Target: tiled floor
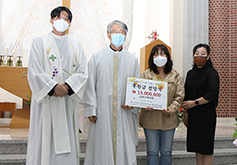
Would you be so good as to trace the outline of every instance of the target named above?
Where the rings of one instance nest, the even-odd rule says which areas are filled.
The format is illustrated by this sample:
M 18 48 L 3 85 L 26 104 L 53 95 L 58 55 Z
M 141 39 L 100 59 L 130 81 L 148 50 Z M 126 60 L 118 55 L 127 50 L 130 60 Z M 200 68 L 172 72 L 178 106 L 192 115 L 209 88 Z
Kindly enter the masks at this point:
M 234 132 L 234 128 L 237 129 L 237 126 L 236 128 L 235 123 L 237 123 L 234 118 L 217 118 L 216 132 L 215 135 L 217 137 L 232 137 Z M 180 122 L 180 125 L 176 128 L 174 138 L 186 138 L 187 129 L 183 122 Z M 142 128 L 139 128 L 139 138 L 144 138 L 144 133 Z
M 20 140 L 27 139 L 28 137 L 28 129 L 9 129 L 11 118 L 0 118 L 0 140 Z M 217 118 L 216 135 L 216 137 L 232 137 L 232 136 L 234 132 L 234 128 L 237 128 L 235 125 L 236 122 L 234 118 Z M 181 122 L 179 126 L 178 128 L 177 126 L 175 133 L 175 137 L 173 138 L 186 138 L 186 128 L 182 122 Z M 144 134 L 143 129 L 139 127 L 139 138 L 144 138 Z M 85 136 L 81 135 L 81 139 L 85 138 L 83 137 Z

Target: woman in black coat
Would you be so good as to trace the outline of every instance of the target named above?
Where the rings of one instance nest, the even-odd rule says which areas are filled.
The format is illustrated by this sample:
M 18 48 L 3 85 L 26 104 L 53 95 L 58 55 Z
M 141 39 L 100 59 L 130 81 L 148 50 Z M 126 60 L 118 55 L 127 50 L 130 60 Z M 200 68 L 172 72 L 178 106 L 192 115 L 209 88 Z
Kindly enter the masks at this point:
M 211 61 L 210 56 L 210 47 L 206 44 L 197 44 L 193 49 L 194 64 L 192 69 L 188 71 L 186 78 L 185 85 L 185 96 L 183 104 L 184 112 L 184 116 L 183 120 L 185 125 L 187 125 L 187 152 L 196 152 L 196 159 L 197 165 L 209 164 L 211 165 L 213 162 L 213 157 L 214 143 L 216 123 L 216 108 L 218 104 L 219 86 L 219 77 L 218 73 L 214 68 Z

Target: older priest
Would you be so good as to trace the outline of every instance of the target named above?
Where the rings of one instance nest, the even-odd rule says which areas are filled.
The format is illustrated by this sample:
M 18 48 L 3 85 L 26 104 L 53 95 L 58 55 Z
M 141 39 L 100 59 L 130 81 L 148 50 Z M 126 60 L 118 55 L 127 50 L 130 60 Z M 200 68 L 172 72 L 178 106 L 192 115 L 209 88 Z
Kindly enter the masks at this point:
M 126 76 L 140 77 L 140 69 L 138 59 L 132 54 L 122 47 L 127 33 L 127 27 L 122 21 L 114 21 L 107 26 L 107 33 L 108 37 L 111 41 L 111 45 L 95 53 L 91 58 L 88 64 L 89 76 L 87 85 L 87 89 L 85 92 L 85 117 L 88 117 L 90 121 L 89 130 L 89 135 L 87 145 L 85 161 L 84 165 L 94 165 L 92 164 L 101 165 L 133 165 L 137 164 L 136 159 L 136 145 L 138 138 L 138 109 L 124 105 Z
M 63 165 L 68 164 L 79 165 L 79 142 L 78 119 L 78 104 L 82 99 L 86 82 L 88 77 L 86 57 L 80 44 L 68 36 L 66 32 L 71 23 L 72 15 L 69 9 L 65 7 L 57 7 L 51 13 L 51 17 L 50 21 L 53 26 L 53 31 L 41 37 L 35 38 L 32 43 L 30 54 L 28 70 L 28 79 L 30 87 L 32 91 L 30 125 L 27 155 L 27 165 Z

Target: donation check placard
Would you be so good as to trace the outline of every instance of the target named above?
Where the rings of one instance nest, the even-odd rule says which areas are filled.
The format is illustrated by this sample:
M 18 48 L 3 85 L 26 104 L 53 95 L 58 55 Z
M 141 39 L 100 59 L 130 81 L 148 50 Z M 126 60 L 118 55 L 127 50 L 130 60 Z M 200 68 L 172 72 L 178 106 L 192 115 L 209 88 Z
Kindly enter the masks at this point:
M 163 81 L 158 81 L 133 77 L 127 77 L 126 88 L 126 92 L 125 105 L 128 105 L 134 107 L 146 108 L 148 106 L 152 107 L 154 109 L 158 110 L 167 109 L 167 93 L 168 83 Z

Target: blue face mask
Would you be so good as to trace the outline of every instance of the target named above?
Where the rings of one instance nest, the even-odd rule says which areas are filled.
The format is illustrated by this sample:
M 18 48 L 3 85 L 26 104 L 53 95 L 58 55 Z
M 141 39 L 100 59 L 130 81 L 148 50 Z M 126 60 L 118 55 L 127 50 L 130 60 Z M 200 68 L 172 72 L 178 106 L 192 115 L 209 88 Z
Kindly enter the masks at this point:
M 114 46 L 118 47 L 122 46 L 125 40 L 125 35 L 121 34 L 113 34 L 111 35 L 112 39 L 111 41 Z

